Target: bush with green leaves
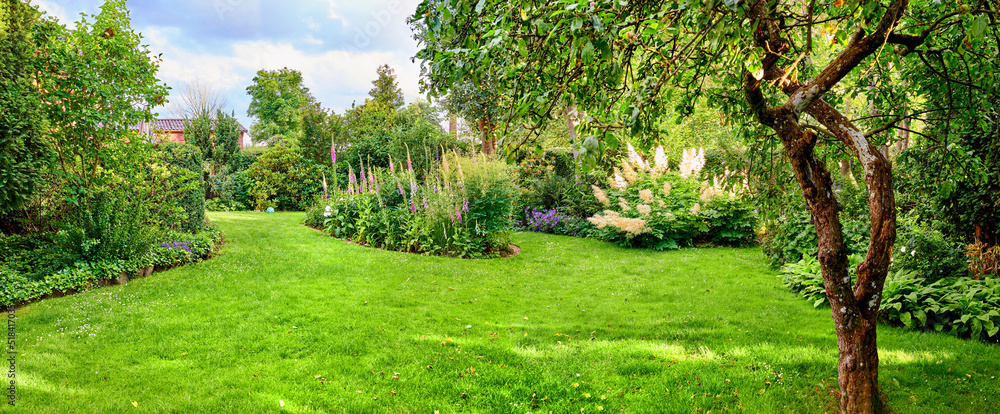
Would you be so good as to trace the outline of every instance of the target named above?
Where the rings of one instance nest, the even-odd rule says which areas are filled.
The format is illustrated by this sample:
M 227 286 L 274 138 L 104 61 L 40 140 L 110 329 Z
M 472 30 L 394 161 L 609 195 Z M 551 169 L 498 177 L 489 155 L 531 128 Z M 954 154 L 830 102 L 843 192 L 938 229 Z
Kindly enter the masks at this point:
M 356 176 L 349 172 L 348 189 L 335 192 L 329 199 L 319 197 L 306 216 L 305 223 L 324 230 L 334 237 L 349 239 L 369 246 L 392 250 L 459 257 L 495 257 L 509 252 L 509 241 L 514 193 L 511 171 L 505 163 L 481 154 L 471 157 L 447 153 L 440 164 L 427 175 L 427 181 L 418 184 L 416 171 L 409 169 L 394 171 L 361 169 Z
M 968 275 L 968 264 L 964 253 L 962 249 L 946 240 L 942 232 L 927 224 L 919 224 L 909 220 L 902 220 L 897 227 L 897 234 L 896 249 L 894 250 L 892 267 L 899 270 L 915 272 L 918 276 L 931 282 L 950 277 L 960 277 Z
M 0 263 L 0 305 L 7 305 L 35 300 L 52 293 L 65 293 L 87 289 L 101 281 L 114 279 L 123 273 L 132 274 L 138 270 L 153 266 L 164 268 L 186 264 L 208 257 L 223 238 L 220 231 L 212 226 L 206 226 L 204 230 L 196 234 L 170 232 L 157 236 L 142 256 L 123 259 L 113 257 L 75 257 L 76 260 L 56 266 L 41 268 L 33 267 L 31 262 L 25 262 L 25 256 L 12 255 L 10 250 L 14 248 L 34 247 L 46 253 L 43 257 L 53 257 L 52 250 L 60 247 L 39 239 L 31 242 L 28 237 L 0 237 L 0 253 L 5 260 Z
M 622 246 L 664 250 L 691 247 L 698 243 L 733 245 L 748 243 L 753 238 L 757 221 L 750 204 L 738 196 L 736 190 L 717 178 L 712 185 L 699 181 L 696 169 L 689 165 L 694 163 L 686 157 L 681 171 L 670 172 L 661 147 L 653 164 L 647 163 L 629 144 L 629 158 L 622 161 L 620 170 L 616 167 L 607 190 L 593 186 L 594 196 L 603 204 L 605 211 L 588 219 L 596 228 L 596 237 Z
M 915 270 L 894 268 L 890 272 L 882 294 L 879 319 L 887 323 L 911 328 L 953 333 L 958 336 L 993 342 L 1000 341 L 998 334 L 1000 330 L 1000 278 L 988 278 L 980 281 L 967 278 L 948 278 L 936 280 L 922 278 Z M 806 299 L 816 307 L 828 304 L 819 262 L 814 256 L 806 256 L 797 263 L 789 263 L 782 267 L 780 276 L 785 286 Z M 851 260 L 852 278 L 856 266 L 863 258 L 859 255 L 852 255 Z
M 301 211 L 308 208 L 316 195 L 323 193 L 322 177 L 324 173 L 330 175 L 329 168 L 315 163 L 303 155 L 301 149 L 296 146 L 279 145 L 268 149 L 245 171 L 246 179 L 250 182 L 247 193 L 251 199 L 251 207 L 258 210 L 264 210 L 269 207 L 289 211 Z
M 54 237 L 54 245 L 75 261 L 97 262 L 114 261 L 130 261 L 144 256 L 153 244 L 152 232 L 147 226 L 149 212 L 136 193 L 123 189 L 108 189 L 95 194 L 72 213 L 72 218 Z
M 800 210 L 793 210 L 768 228 L 762 244 L 763 251 L 771 259 L 772 266 L 780 266 L 798 262 L 806 257 L 818 255 L 818 239 L 810 214 L 804 207 Z M 843 233 L 848 255 L 863 254 L 867 252 L 870 235 L 869 227 L 866 221 L 842 216 Z
M 205 223 L 205 197 L 202 160 L 200 150 L 192 145 L 183 143 L 159 143 L 156 148 L 155 158 L 158 164 L 165 165 L 168 169 L 161 180 L 167 184 L 167 190 L 175 193 L 175 202 L 183 208 L 184 215 L 175 220 L 166 220 L 164 227 L 169 229 L 182 230 L 188 232 L 199 232 Z M 162 217 L 157 213 L 156 218 Z M 155 209 L 157 205 L 150 205 Z

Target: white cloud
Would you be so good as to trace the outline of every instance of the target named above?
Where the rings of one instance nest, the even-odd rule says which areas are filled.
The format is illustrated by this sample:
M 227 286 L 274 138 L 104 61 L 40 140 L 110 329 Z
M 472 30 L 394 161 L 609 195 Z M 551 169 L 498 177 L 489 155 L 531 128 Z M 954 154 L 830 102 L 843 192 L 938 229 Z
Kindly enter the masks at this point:
M 32 0 L 30 4 L 37 6 L 39 10 L 49 15 L 57 18 L 60 23 L 67 24 L 71 21 L 69 21 L 65 7 L 57 1 L 51 0 Z

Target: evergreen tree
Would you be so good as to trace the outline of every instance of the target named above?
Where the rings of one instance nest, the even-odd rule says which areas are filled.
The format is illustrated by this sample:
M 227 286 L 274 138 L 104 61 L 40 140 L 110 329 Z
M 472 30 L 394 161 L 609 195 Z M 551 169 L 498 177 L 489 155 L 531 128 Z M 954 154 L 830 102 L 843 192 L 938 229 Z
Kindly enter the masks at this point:
M 373 83 L 374 87 L 369 92 L 369 94 L 375 102 L 387 105 L 395 109 L 401 108 L 404 104 L 404 96 L 402 91 L 399 87 L 394 70 L 385 63 L 377 69 L 378 77 Z
M 51 149 L 44 137 L 45 121 L 39 92 L 32 87 L 31 72 L 34 56 L 29 30 L 36 17 L 36 12 L 21 0 L 0 0 L 0 215 L 22 207 L 37 191 L 42 184 L 42 173 L 51 160 Z

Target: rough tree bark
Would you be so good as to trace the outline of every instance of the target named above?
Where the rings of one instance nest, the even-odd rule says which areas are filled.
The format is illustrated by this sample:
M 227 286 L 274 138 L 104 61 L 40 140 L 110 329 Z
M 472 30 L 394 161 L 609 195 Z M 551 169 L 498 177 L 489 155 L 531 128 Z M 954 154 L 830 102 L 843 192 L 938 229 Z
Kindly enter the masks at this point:
M 891 413 L 878 385 L 877 316 L 896 233 L 895 203 L 890 163 L 883 154 L 868 141 L 864 133 L 838 110 L 823 100 L 821 96 L 888 41 L 908 4 L 907 0 L 897 0 L 891 5 L 870 34 L 859 28 L 843 52 L 813 80 L 807 84 L 790 80 L 786 71 L 777 65 L 780 56 L 790 49 L 789 41 L 780 36 L 780 17 L 762 1 L 751 8 L 750 18 L 756 22 L 755 44 L 765 51 L 762 78 L 749 73 L 744 74 L 744 93 L 759 121 L 774 130 L 780 138 L 810 211 L 818 234 L 819 255 L 827 297 L 831 306 L 838 340 L 839 356 L 838 369 L 840 392 L 840 407 L 843 413 Z M 857 270 L 857 280 L 852 284 L 837 203 L 830 174 L 814 153 L 817 137 L 815 131 L 803 129 L 800 119 L 805 113 L 816 119 L 849 148 L 864 170 L 869 193 L 869 210 L 871 222 L 871 239 L 867 255 Z M 781 107 L 768 107 L 761 90 L 762 80 L 779 87 L 789 98 Z

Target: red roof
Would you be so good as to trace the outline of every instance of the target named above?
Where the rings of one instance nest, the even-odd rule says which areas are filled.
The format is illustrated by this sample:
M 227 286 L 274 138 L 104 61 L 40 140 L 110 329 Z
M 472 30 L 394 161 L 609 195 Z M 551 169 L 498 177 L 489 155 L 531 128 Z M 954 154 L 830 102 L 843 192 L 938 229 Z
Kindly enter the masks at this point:
M 184 128 L 185 119 L 158 119 L 155 121 L 148 124 L 144 122 L 132 127 L 131 129 L 143 131 L 147 131 L 146 133 L 152 133 L 148 131 L 157 130 L 168 132 L 174 131 L 175 132 L 183 132 Z M 247 133 L 248 131 L 243 125 L 238 123 L 241 132 Z M 212 122 L 214 126 L 215 120 L 213 118 Z
M 184 127 L 185 119 L 158 119 L 152 123 L 152 127 L 154 130 L 169 131 L 183 131 Z M 238 123 L 241 132 L 247 133 L 248 130 L 240 124 Z M 213 125 L 216 121 L 214 118 L 212 121 Z

